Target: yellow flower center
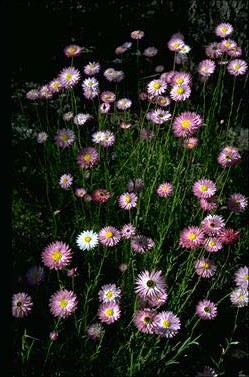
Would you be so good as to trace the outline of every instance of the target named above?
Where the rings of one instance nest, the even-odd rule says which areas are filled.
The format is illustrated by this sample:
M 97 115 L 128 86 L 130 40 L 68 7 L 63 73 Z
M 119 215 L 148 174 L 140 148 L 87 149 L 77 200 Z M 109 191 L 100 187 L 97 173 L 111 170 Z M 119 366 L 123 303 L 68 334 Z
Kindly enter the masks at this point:
M 244 295 L 240 295 L 239 297 L 238 295 L 238 300 L 244 300 Z
M 62 182 L 65 183 L 69 182 L 68 181 L 68 179 L 69 178 L 66 177 L 62 178 Z
M 214 247 L 216 245 L 215 241 L 209 241 L 208 245 L 211 247 Z
M 92 239 L 90 236 L 86 236 L 84 239 L 85 242 L 89 243 Z
M 153 88 L 155 89 L 159 89 L 161 86 L 161 84 L 157 82 L 153 84 Z
M 68 135 L 65 134 L 60 137 L 62 141 L 66 142 L 66 141 L 70 140 L 69 139 Z
M 107 293 L 106 291 L 106 297 L 109 299 L 113 297 L 113 292 L 112 291 L 108 291 Z
M 131 203 L 131 199 L 128 195 L 126 198 L 125 196 L 125 202 L 127 203 Z
M 189 127 L 191 122 L 189 121 L 191 120 L 183 120 L 181 123 L 182 128 L 188 128 Z
M 64 299 L 63 299 L 59 301 L 59 304 L 61 308 L 63 308 L 67 307 L 68 303 L 68 300 Z
M 202 192 L 206 192 L 208 189 L 209 188 L 205 185 L 201 185 L 200 188 L 201 193 Z
M 165 186 L 163 187 L 162 188 L 163 193 L 164 192 L 168 192 L 169 191 L 169 187 Z
M 68 47 L 68 51 L 71 55 L 72 54 L 76 52 L 76 48 L 74 47 L 70 47 L 69 49 Z
M 177 94 L 183 94 L 184 93 L 184 89 L 181 87 L 177 89 Z
M 220 29 L 222 33 L 225 33 L 229 30 L 225 27 L 223 27 Z
M 196 235 L 195 233 L 191 233 L 188 235 L 188 239 L 191 240 L 195 240 L 197 236 Z
M 114 235 L 113 234 L 111 231 L 107 231 L 105 234 L 106 238 L 110 238 Z
M 62 254 L 59 250 L 55 250 L 52 254 L 51 256 L 53 261 L 59 261 L 61 259 L 62 255 Z
M 65 77 L 66 79 L 67 80 L 71 80 L 72 78 L 72 74 L 68 73 L 68 75 L 67 73 Z
M 247 281 L 249 281 L 249 275 L 245 275 L 243 279 Z
M 160 100 L 160 104 L 165 104 L 167 101 L 167 99 L 165 98 L 161 98 Z
M 91 161 L 91 155 L 89 154 L 87 154 L 83 156 L 83 160 L 89 162 L 87 161 Z
M 225 47 L 230 47 L 231 45 L 231 43 L 230 42 L 226 42 L 224 43 Z
M 205 263 L 202 264 L 202 268 L 207 269 L 209 268 L 209 264 L 205 262 Z
M 52 85 L 53 88 L 58 88 L 60 84 L 59 82 L 54 82 Z
M 105 310 L 105 315 L 109 317 L 113 315 L 114 311 L 113 313 L 113 309 L 109 308 Z
M 239 64 L 235 64 L 234 67 L 235 70 L 239 70 L 240 69 L 240 65 Z
M 162 325 L 164 328 L 168 328 L 170 325 L 170 321 L 168 320 L 163 320 L 162 323 Z
M 182 78 L 178 78 L 176 81 L 177 84 L 182 84 L 184 81 L 184 79 Z
M 180 46 L 179 43 L 174 43 L 173 46 L 174 48 L 178 48 Z

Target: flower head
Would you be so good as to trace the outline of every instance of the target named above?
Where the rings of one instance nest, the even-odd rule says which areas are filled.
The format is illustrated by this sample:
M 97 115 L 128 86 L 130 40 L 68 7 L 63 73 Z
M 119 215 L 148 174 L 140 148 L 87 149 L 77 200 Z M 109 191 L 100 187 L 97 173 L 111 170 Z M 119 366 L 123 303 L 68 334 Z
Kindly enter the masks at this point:
M 174 85 L 170 91 L 170 96 L 173 100 L 177 102 L 180 101 L 184 101 L 189 98 L 191 93 L 191 89 L 190 86 L 186 85 L 182 84 L 184 85 Z
M 118 199 L 118 201 L 120 208 L 127 210 L 131 210 L 129 209 L 134 208 L 137 206 L 137 202 L 138 198 L 133 192 L 130 193 L 129 192 L 122 194 Z
M 108 148 L 112 146 L 114 144 L 115 140 L 115 136 L 111 131 L 107 130 L 105 130 L 104 132 L 103 130 L 102 138 L 99 142 L 103 147 Z
M 248 289 L 249 281 L 249 268 L 246 266 L 242 267 L 241 267 L 236 271 L 235 276 L 235 282 L 237 286 L 244 289 Z
M 216 187 L 214 183 L 210 180 L 204 178 L 195 182 L 193 186 L 192 190 L 195 196 L 199 198 L 204 198 L 206 199 L 211 197 L 215 194 L 216 190 Z
M 175 72 L 171 80 L 170 85 L 174 86 L 177 85 L 185 85 L 190 86 L 192 82 L 191 74 L 187 72 Z
M 241 157 L 237 148 L 229 146 L 224 147 L 218 156 L 217 160 L 219 164 L 223 167 L 227 167 L 239 164 L 241 161 Z
M 114 302 L 118 303 L 121 297 L 121 289 L 114 284 L 107 284 L 102 286 L 98 294 L 98 299 L 99 297 L 100 302 L 105 303 Z
M 248 289 L 243 288 L 239 287 L 232 291 L 232 292 L 230 295 L 230 299 L 233 305 L 237 307 L 243 307 L 248 306 Z
M 162 271 L 154 271 L 150 272 L 146 270 L 141 273 L 138 276 L 135 281 L 135 292 L 140 298 L 145 299 L 152 298 L 165 293 L 166 285 L 164 277 L 162 275 Z
M 141 192 L 144 188 L 144 183 L 142 179 L 138 178 L 137 178 L 133 180 L 130 179 L 127 184 L 126 186 L 129 193 L 130 192 Z
M 153 240 L 152 239 L 142 235 L 137 235 L 131 239 L 131 249 L 137 253 L 142 254 L 143 254 L 152 249 L 154 246 L 155 245 Z
M 43 282 L 44 278 L 44 268 L 41 266 L 33 266 L 27 271 L 26 275 L 26 279 L 29 285 L 33 286 L 37 286 L 41 284 Z
M 179 242 L 180 246 L 184 248 L 193 249 L 197 248 L 203 244 L 204 240 L 204 232 L 199 227 L 195 226 L 191 226 L 187 228 L 184 228 L 180 234 L 180 237 Z
M 81 187 L 82 188 L 76 188 L 75 191 L 75 195 L 79 198 L 83 198 L 84 196 L 87 192 L 85 188 Z
M 225 226 L 225 224 L 224 220 L 221 216 L 215 215 L 209 215 L 204 218 L 205 219 L 201 222 L 201 226 L 204 232 L 209 235 L 219 235 Z
M 148 58 L 156 56 L 158 52 L 158 49 L 154 47 L 148 47 L 143 51 L 143 55 L 146 57 L 150 57 Z
M 99 155 L 96 149 L 92 147 L 86 147 L 88 148 L 84 148 L 78 155 L 77 158 L 77 162 L 80 166 L 81 168 L 86 169 L 90 168 L 95 165 L 98 161 L 99 159 Z
M 32 309 L 33 303 L 31 297 L 31 296 L 24 292 L 20 292 L 15 294 L 12 296 L 12 315 L 17 318 L 21 318 L 25 317 L 29 315 Z
M 132 104 L 132 101 L 130 99 L 126 98 L 121 98 L 123 99 L 118 100 L 116 104 L 116 107 L 120 110 L 126 110 L 130 108 Z
M 39 99 L 40 95 L 40 94 L 39 90 L 35 89 L 32 89 L 26 93 L 26 98 L 29 100 L 34 101 L 38 99 Z
M 69 147 L 74 143 L 75 137 L 74 133 L 72 130 L 68 129 L 62 129 L 57 131 L 57 135 L 54 138 L 56 145 L 64 149 Z
M 52 80 L 49 84 L 49 89 L 50 89 L 52 93 L 59 93 L 61 91 L 62 87 L 60 80 L 56 78 L 57 79 Z
M 178 38 L 173 38 L 168 42 L 168 46 L 169 50 L 175 52 L 179 52 L 183 49 L 185 45 L 182 39 Z
M 224 228 L 219 235 L 219 240 L 224 244 L 231 244 L 235 243 L 238 239 L 240 235 L 240 232 L 231 228 Z
M 183 147 L 190 150 L 194 149 L 198 144 L 198 138 L 194 137 L 188 137 L 190 138 L 185 138 L 183 141 Z
M 177 116 L 174 120 L 173 125 L 173 132 L 176 137 L 188 137 L 193 135 L 199 128 L 202 124 L 202 119 L 200 115 L 194 112 L 183 112 Z
M 87 328 L 87 335 L 93 340 L 97 340 L 101 338 L 104 334 L 104 329 L 102 325 L 102 324 L 98 323 L 98 322 L 91 325 Z
M 81 250 L 91 250 L 95 248 L 98 244 L 98 234 L 91 230 L 89 231 L 84 231 L 79 234 L 76 239 L 76 242 L 78 246 Z
M 121 228 L 120 233 L 121 233 L 121 237 L 125 239 L 129 239 L 133 238 L 136 234 L 136 229 L 133 225 L 129 223 L 130 224 L 126 224 Z
M 215 65 L 214 61 L 210 60 L 211 59 L 207 59 L 202 61 L 198 64 L 198 72 L 201 76 L 208 77 L 212 75 L 210 74 L 213 74 L 215 70 Z
M 61 188 L 66 189 L 67 189 L 71 186 L 73 182 L 73 178 L 71 174 L 64 174 L 60 177 L 59 182 L 59 184 Z
M 58 77 L 60 81 L 62 86 L 67 89 L 69 89 L 73 87 L 79 82 L 80 78 L 80 72 L 76 69 L 73 67 L 68 67 L 66 68 L 65 68 L 60 72 L 59 77 Z
M 131 32 L 131 38 L 137 40 L 142 39 L 144 36 L 144 31 L 138 30 L 134 30 L 136 31 Z
M 206 47 L 205 52 L 208 58 L 213 59 L 218 58 L 222 55 L 222 51 L 218 43 L 217 42 L 213 42 Z
M 203 246 L 206 251 L 210 252 L 210 253 L 219 251 L 223 246 L 222 242 L 221 242 L 219 237 L 215 236 L 217 237 L 210 237 L 204 240 Z
M 76 311 L 78 303 L 77 297 L 74 293 L 73 291 L 65 290 L 67 289 L 62 289 L 53 294 L 50 299 L 49 302 L 50 311 L 54 317 L 65 318 L 69 317 L 71 315 Z
M 215 273 L 217 268 L 216 267 L 212 262 L 206 259 L 199 259 L 201 260 L 197 260 L 195 264 L 195 270 L 197 274 L 198 275 L 204 278 L 208 278 L 212 277 Z
M 204 300 L 198 302 L 197 306 L 196 307 L 196 313 L 199 318 L 206 320 L 210 320 L 216 317 L 217 315 L 217 308 L 215 304 L 209 300 L 204 299 Z
M 159 197 L 167 197 L 171 196 L 171 195 L 173 191 L 173 187 L 171 183 L 166 182 L 161 184 L 160 184 L 157 189 L 157 191 L 156 191 Z
M 236 76 L 242 75 L 246 74 L 246 73 L 248 69 L 248 64 L 243 60 L 239 59 L 236 59 L 232 60 L 228 63 L 227 68 L 228 71 L 231 75 Z
M 104 189 L 97 189 L 93 191 L 92 196 L 93 201 L 97 202 L 98 203 L 103 203 L 107 202 L 110 198 L 111 196 L 110 192 Z
M 111 226 L 107 226 L 107 227 L 102 228 L 99 233 L 99 242 L 103 245 L 112 247 L 119 243 L 121 236 L 120 232 L 115 228 Z
M 180 320 L 173 312 L 169 311 L 164 311 L 156 315 L 155 320 L 156 329 L 155 327 L 155 333 L 161 336 L 162 337 L 171 338 L 177 334 L 181 326 Z
M 144 333 L 153 334 L 155 329 L 155 321 L 156 313 L 154 310 L 147 308 L 144 309 L 139 311 L 135 313 L 134 322 L 134 323 L 138 330 Z
M 52 331 L 51 333 L 50 331 L 49 337 L 51 341 L 56 341 L 58 339 L 59 333 L 56 331 Z
M 37 134 L 36 139 L 39 144 L 44 144 L 48 138 L 48 134 L 45 132 L 41 132 Z
M 103 322 L 107 324 L 111 324 L 116 321 L 120 318 L 121 313 L 119 305 L 114 302 L 107 302 L 109 303 L 105 303 L 101 304 L 98 310 L 98 318 L 99 318 L 101 322 Z
M 230 211 L 237 213 L 243 212 L 247 208 L 248 204 L 247 198 L 243 195 L 238 193 L 233 193 L 235 194 L 230 195 L 227 201 L 227 206 Z
M 211 211 L 218 208 L 218 198 L 215 196 L 213 196 L 209 198 L 200 198 L 199 201 L 200 207 L 205 211 Z
M 75 57 L 79 55 L 83 52 L 83 50 L 80 46 L 72 44 L 73 45 L 66 46 L 63 51 L 64 51 L 64 54 L 68 57 Z
M 156 124 L 162 124 L 166 122 L 171 118 L 171 114 L 167 111 L 161 109 L 157 109 L 151 112 L 150 121 Z
M 160 95 L 164 93 L 167 87 L 167 83 L 165 81 L 158 79 L 157 80 L 153 80 L 148 84 L 147 89 L 148 93 L 154 96 L 156 96 Z
M 115 101 L 116 97 L 115 93 L 110 91 L 105 91 L 100 94 L 100 99 L 105 103 L 111 103 Z
M 222 38 L 224 38 L 229 35 L 233 32 L 233 28 L 231 24 L 227 23 L 222 23 L 218 25 L 215 30 L 216 35 Z
M 78 113 L 73 119 L 73 123 L 77 125 L 84 125 L 88 120 L 92 119 L 92 116 L 90 114 L 86 113 Z
M 68 265 L 71 261 L 72 257 L 72 255 L 70 247 L 66 244 L 60 241 L 56 241 L 46 246 L 42 253 L 42 260 L 45 266 L 49 268 L 50 269 L 59 270 L 63 269 L 68 266 Z
M 87 75 L 92 76 L 98 73 L 99 73 L 100 69 L 100 64 L 95 62 L 89 62 L 84 68 L 84 73 Z

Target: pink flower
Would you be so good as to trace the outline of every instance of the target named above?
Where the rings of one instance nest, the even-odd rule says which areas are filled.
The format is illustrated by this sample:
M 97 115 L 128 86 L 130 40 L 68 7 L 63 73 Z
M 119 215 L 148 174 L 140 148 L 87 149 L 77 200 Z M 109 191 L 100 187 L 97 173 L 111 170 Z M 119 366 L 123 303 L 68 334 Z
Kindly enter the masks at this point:
M 202 119 L 200 115 L 194 112 L 183 112 L 177 116 L 174 120 L 173 125 L 173 132 L 175 136 L 180 137 L 188 137 L 193 135 L 199 128 L 202 124 Z
M 202 230 L 198 227 L 194 226 L 191 226 L 187 228 L 184 228 L 180 234 L 180 238 L 179 243 L 183 248 L 193 249 L 197 248 L 203 244 L 204 240 L 204 234 Z
M 155 320 L 156 327 L 154 332 L 162 337 L 171 338 L 177 334 L 180 329 L 181 325 L 180 319 L 173 312 L 169 311 L 164 311 L 156 315 Z
M 236 213 L 240 213 L 244 211 L 245 211 L 248 205 L 248 201 L 246 197 L 243 195 L 239 193 L 235 193 L 231 195 L 230 195 L 227 201 L 227 206 L 229 210 Z
M 21 318 L 25 317 L 29 315 L 32 309 L 33 303 L 31 297 L 27 293 L 23 292 L 21 292 L 14 294 L 12 297 L 12 315 L 17 318 Z
M 222 165 L 222 167 L 227 167 L 239 164 L 241 161 L 241 157 L 239 153 L 237 148 L 229 146 L 224 147 L 218 156 L 217 160 L 220 165 Z
M 91 325 L 87 328 L 87 335 L 93 340 L 97 340 L 101 338 L 104 334 L 104 330 L 103 326 L 99 323 L 95 323 Z
M 246 73 L 248 69 L 248 65 L 244 60 L 238 59 L 234 59 L 236 60 L 232 60 L 228 63 L 227 68 L 228 71 L 231 75 L 236 76 L 242 75 L 246 74 Z
M 103 245 L 112 247 L 119 243 L 121 236 L 120 232 L 115 228 L 111 226 L 107 226 L 100 230 L 99 235 L 99 242 Z
M 203 244 L 205 250 L 209 252 L 210 253 L 216 252 L 222 249 L 223 245 L 219 238 L 220 237 L 210 237 L 206 239 Z
M 107 202 L 110 198 L 111 197 L 110 192 L 104 189 L 97 189 L 95 190 L 94 190 L 91 196 L 92 196 L 93 201 L 97 202 L 98 203 L 103 203 Z
M 42 260 L 45 266 L 49 268 L 50 269 L 59 270 L 63 269 L 68 266 L 68 265 L 71 261 L 72 257 L 72 255 L 70 247 L 66 244 L 60 241 L 56 241 L 46 246 L 42 253 Z
M 154 241 L 150 238 L 146 237 L 142 235 L 137 235 L 131 239 L 131 249 L 137 253 L 142 254 L 143 254 L 150 250 L 154 247 Z
M 208 77 L 212 75 L 210 74 L 213 74 L 215 70 L 215 65 L 214 61 L 210 60 L 211 59 L 208 59 L 201 61 L 198 66 L 198 72 L 201 76 Z
M 135 293 L 140 297 L 143 299 L 149 299 L 164 294 L 166 289 L 166 283 L 161 271 L 162 270 L 150 272 L 146 270 L 139 274 L 135 281 Z
M 195 182 L 192 189 L 195 196 L 199 198 L 204 198 L 206 199 L 211 197 L 215 194 L 216 190 L 216 187 L 214 183 L 210 180 L 204 178 Z
M 176 38 L 172 38 L 168 43 L 168 47 L 170 51 L 177 52 L 181 51 L 184 47 L 185 45 L 183 41 L 181 40 L 183 39 Z
M 236 242 L 240 236 L 240 232 L 231 228 L 227 228 L 223 229 L 219 236 L 219 240 L 224 244 L 232 244 Z
M 71 185 L 72 187 L 73 179 L 73 178 L 71 174 L 64 174 L 60 177 L 59 182 L 59 184 L 61 188 L 66 189 L 68 189 Z
M 132 224 L 128 223 L 130 224 L 125 224 L 121 229 L 120 231 L 122 238 L 126 239 L 130 239 L 134 237 L 136 234 L 136 226 L 135 228 Z
M 218 25 L 215 30 L 216 35 L 222 38 L 224 38 L 229 35 L 233 32 L 233 28 L 231 24 L 227 23 L 222 23 Z
M 198 144 L 198 138 L 194 137 L 190 137 L 183 140 L 183 147 L 190 150 L 194 149 Z
M 221 216 L 215 215 L 208 215 L 201 223 L 201 227 L 204 232 L 209 235 L 219 235 L 225 226 L 225 224 L 224 220 Z
M 153 310 L 148 308 L 144 308 L 146 309 L 141 310 L 136 313 L 135 314 L 134 323 L 138 330 L 144 333 L 153 334 L 155 329 L 155 322 L 156 312 Z
M 144 31 L 138 30 L 131 32 L 131 38 L 137 40 L 142 39 L 144 36 Z
M 201 208 L 206 211 L 210 211 L 218 208 L 218 198 L 215 196 L 213 196 L 209 198 L 201 198 L 199 199 L 199 203 Z
M 166 182 L 161 184 L 160 184 L 157 189 L 157 193 L 159 197 L 167 197 L 171 196 L 171 195 L 173 191 L 173 187 L 171 183 Z
M 53 294 L 50 299 L 49 302 L 50 311 L 54 317 L 65 318 L 66 318 L 71 315 L 76 311 L 78 303 L 77 298 L 73 291 L 69 291 L 65 289 L 62 289 Z
M 173 86 L 170 92 L 170 97 L 175 101 L 183 101 L 189 98 L 191 93 L 191 89 L 190 86 L 184 85 L 176 85 L 174 86 Z
M 101 322 L 103 322 L 107 324 L 111 324 L 118 320 L 120 318 L 121 312 L 118 304 L 117 304 L 113 302 L 107 302 L 109 303 L 104 303 L 100 305 L 97 315 Z
M 87 75 L 92 76 L 98 73 L 99 73 L 100 69 L 100 64 L 95 62 L 89 62 L 84 68 L 84 73 Z
M 60 73 L 58 78 L 59 78 L 61 84 L 64 88 L 69 89 L 73 87 L 79 82 L 80 78 L 80 72 L 76 69 L 73 67 L 67 67 L 69 68 L 64 68 Z
M 66 46 L 63 51 L 64 51 L 64 54 L 68 57 L 75 57 L 79 55 L 83 52 L 83 50 L 80 46 L 76 45 L 73 44 L 73 45 Z
M 119 197 L 118 201 L 120 208 L 124 209 L 129 210 L 132 208 L 134 208 L 137 206 L 137 202 L 138 198 L 134 193 L 130 193 L 128 192 L 123 194 Z
M 215 304 L 209 300 L 202 300 L 201 302 L 200 300 L 196 307 L 196 313 L 199 318 L 206 320 L 210 320 L 216 317 L 217 315 L 217 308 Z
M 195 264 L 195 270 L 197 274 L 198 275 L 204 278 L 209 278 L 213 276 L 216 271 L 217 268 L 216 267 L 212 262 L 206 259 L 199 259 Z
M 92 147 L 86 147 L 88 148 L 84 148 L 78 155 L 77 158 L 77 162 L 80 166 L 81 168 L 86 169 L 87 169 L 93 166 L 97 163 L 99 159 L 99 155 L 96 149 Z

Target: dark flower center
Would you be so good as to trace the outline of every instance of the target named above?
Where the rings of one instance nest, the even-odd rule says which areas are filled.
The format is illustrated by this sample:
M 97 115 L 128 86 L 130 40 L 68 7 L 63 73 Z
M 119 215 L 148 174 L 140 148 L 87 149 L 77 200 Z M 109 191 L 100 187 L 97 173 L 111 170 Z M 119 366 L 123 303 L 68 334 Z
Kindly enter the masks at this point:
M 210 312 L 210 308 L 206 306 L 205 308 L 204 306 L 204 311 L 208 313 Z
M 21 307 L 22 305 L 22 301 L 18 301 L 17 303 L 17 307 Z
M 144 317 L 144 323 L 148 324 L 152 323 L 152 319 L 149 317 Z
M 156 284 L 155 283 L 153 280 L 149 280 L 147 281 L 147 285 L 150 289 L 151 288 L 155 287 Z

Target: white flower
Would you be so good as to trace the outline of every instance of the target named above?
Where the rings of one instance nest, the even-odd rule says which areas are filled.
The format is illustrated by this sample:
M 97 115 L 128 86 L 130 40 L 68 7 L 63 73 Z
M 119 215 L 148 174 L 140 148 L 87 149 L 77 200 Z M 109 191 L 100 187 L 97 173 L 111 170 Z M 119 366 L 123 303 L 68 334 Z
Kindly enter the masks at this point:
M 190 46 L 186 45 L 180 50 L 181 55 L 182 54 L 186 54 L 189 53 L 190 49 L 191 50 Z
M 107 284 L 102 286 L 98 294 L 99 300 L 104 303 L 113 302 L 117 301 L 120 299 L 121 295 L 121 291 L 119 287 L 118 287 L 114 284 Z
M 78 246 L 81 250 L 90 250 L 94 248 L 98 245 L 98 234 L 90 230 L 91 231 L 84 231 L 79 234 L 76 240 L 76 242 Z

